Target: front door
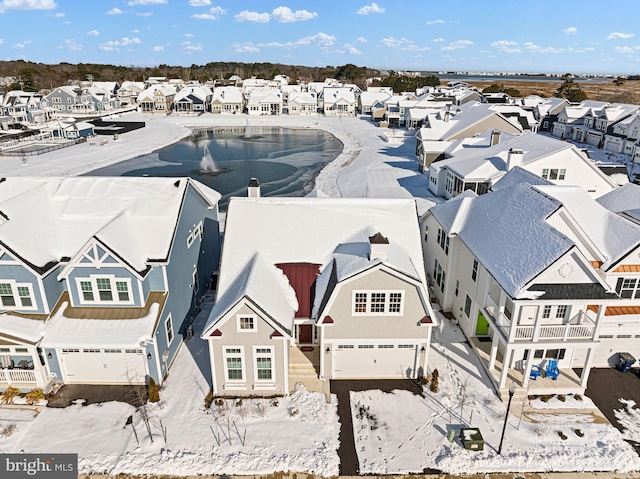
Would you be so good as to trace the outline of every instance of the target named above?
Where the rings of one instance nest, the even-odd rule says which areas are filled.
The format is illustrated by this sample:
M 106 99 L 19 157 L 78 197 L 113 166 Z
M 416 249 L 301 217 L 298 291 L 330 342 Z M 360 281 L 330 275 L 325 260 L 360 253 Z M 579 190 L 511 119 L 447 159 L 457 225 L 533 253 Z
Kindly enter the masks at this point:
M 478 313 L 478 317 L 476 327 L 476 336 L 484 336 L 488 335 L 488 321 L 480 311 Z
M 309 324 L 302 324 L 298 326 L 298 344 L 311 344 L 313 341 L 313 325 Z

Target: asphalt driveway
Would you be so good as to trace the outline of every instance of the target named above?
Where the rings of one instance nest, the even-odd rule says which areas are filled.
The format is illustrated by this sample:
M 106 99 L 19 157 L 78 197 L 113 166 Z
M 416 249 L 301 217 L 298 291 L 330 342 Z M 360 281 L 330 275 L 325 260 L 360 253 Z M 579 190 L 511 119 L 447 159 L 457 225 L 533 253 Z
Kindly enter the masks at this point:
M 136 408 L 147 401 L 147 391 L 146 386 L 118 385 L 92 385 L 72 384 L 62 386 L 55 394 L 47 395 L 48 407 L 59 408 L 69 407 L 75 400 L 84 400 L 83 405 L 93 404 L 111 401 L 127 402 Z
M 623 373 L 613 368 L 593 368 L 590 373 L 586 391 L 586 396 L 591 399 L 613 426 L 622 431 L 623 427 L 618 422 L 614 412 L 624 407 L 619 399 L 632 400 L 640 407 L 640 377 L 638 374 L 638 368 L 632 368 L 628 373 Z M 628 441 L 635 449 L 640 456 L 640 442 Z
M 338 453 L 340 460 L 340 476 L 351 476 L 359 474 L 359 464 L 354 440 L 352 418 L 350 403 L 350 391 L 380 390 L 384 392 L 391 392 L 394 390 L 406 390 L 412 392 L 417 395 L 422 395 L 422 388 L 415 381 L 409 380 L 391 380 L 373 379 L 369 380 L 330 380 L 330 390 L 332 394 L 335 394 L 338 400 L 338 413 L 341 426 L 339 435 L 340 443 Z

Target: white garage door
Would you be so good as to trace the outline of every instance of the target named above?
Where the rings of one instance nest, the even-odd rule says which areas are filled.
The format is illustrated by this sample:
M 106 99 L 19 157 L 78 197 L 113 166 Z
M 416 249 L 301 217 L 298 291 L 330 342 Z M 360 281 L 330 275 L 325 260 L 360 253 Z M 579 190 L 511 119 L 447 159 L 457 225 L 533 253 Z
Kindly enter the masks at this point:
M 61 364 L 65 378 L 65 382 L 70 383 L 95 384 L 140 384 L 145 383 L 146 369 L 146 361 L 143 349 L 100 349 L 74 348 L 61 350 Z
M 339 344 L 334 348 L 333 359 L 333 378 L 402 378 L 415 377 L 418 364 L 418 344 L 389 344 Z

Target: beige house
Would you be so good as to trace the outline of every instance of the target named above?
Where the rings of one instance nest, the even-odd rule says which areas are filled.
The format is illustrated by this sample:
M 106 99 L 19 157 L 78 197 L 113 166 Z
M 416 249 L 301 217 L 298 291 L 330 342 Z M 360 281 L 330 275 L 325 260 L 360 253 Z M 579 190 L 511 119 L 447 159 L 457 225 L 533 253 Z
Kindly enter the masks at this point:
M 329 392 L 329 379 L 366 378 L 418 378 L 428 370 L 429 347 L 434 317 L 430 304 L 423 262 L 416 206 L 414 200 L 301 198 L 232 198 L 229 204 L 216 302 L 202 334 L 209 344 L 214 395 L 236 395 L 287 394 L 301 381 L 309 390 Z

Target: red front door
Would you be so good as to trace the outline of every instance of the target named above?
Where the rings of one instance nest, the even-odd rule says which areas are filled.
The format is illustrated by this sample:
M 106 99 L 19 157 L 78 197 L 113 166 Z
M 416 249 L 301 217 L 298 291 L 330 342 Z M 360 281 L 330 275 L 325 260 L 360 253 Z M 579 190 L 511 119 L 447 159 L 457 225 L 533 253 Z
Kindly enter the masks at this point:
M 298 343 L 303 344 L 311 344 L 313 341 L 313 325 L 308 324 L 298 325 Z

